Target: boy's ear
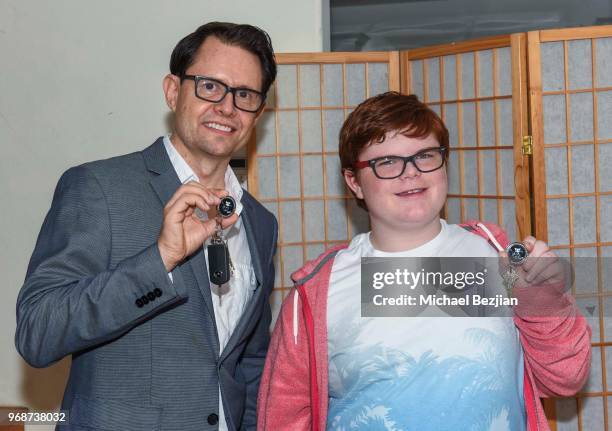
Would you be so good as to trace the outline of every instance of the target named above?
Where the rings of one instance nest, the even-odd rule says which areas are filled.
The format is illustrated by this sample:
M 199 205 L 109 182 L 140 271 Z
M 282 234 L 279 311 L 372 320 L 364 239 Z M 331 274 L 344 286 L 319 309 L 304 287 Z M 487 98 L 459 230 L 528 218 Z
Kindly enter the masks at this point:
M 344 169 L 343 172 L 344 179 L 347 185 L 351 191 L 355 194 L 356 198 L 360 199 L 364 199 L 364 196 L 356 174 L 353 170 L 348 169 Z

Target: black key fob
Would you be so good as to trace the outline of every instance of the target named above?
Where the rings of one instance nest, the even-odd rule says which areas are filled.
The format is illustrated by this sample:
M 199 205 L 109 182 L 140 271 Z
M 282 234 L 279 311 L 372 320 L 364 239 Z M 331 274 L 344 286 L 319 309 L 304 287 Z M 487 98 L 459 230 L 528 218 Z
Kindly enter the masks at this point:
M 207 246 L 208 256 L 208 265 L 210 281 L 218 286 L 226 283 L 230 280 L 230 260 L 228 246 L 223 242 L 218 243 L 212 243 Z

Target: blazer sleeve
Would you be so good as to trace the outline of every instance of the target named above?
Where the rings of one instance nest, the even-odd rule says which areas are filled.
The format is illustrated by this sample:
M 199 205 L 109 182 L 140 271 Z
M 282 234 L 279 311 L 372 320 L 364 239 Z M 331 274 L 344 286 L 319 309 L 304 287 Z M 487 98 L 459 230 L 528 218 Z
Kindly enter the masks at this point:
M 270 340 L 271 310 L 270 300 L 268 295 L 264 302 L 262 315 L 258 322 L 254 332 L 251 336 L 246 346 L 240 362 L 240 366 L 244 374 L 246 382 L 246 397 L 244 418 L 240 429 L 245 431 L 256 430 L 257 424 L 257 397 L 266 357 Z M 278 225 L 275 217 L 272 216 L 273 233 L 272 236 L 271 253 L 269 256 L 266 279 L 269 280 L 269 295 L 273 288 L 275 275 L 274 262 L 274 256 L 276 252 Z
M 182 286 L 172 284 L 166 272 L 156 242 L 110 269 L 112 239 L 109 212 L 104 193 L 94 174 L 84 165 L 69 170 L 62 176 L 55 191 L 51 207 L 42 226 L 27 272 L 26 278 L 17 299 L 17 326 L 15 340 L 17 350 L 30 365 L 43 368 L 67 355 L 107 342 L 123 334 L 164 307 L 187 296 Z

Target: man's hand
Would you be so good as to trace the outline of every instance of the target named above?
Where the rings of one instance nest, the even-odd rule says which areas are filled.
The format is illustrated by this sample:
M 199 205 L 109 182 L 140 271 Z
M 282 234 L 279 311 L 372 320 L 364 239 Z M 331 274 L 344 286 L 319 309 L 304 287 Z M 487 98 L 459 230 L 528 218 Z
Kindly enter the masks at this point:
M 195 182 L 190 182 L 180 187 L 164 207 L 164 214 L 162 227 L 158 242 L 161 257 L 167 272 L 169 272 L 184 259 L 196 251 L 207 239 L 213 235 L 216 229 L 216 219 L 212 217 L 205 221 L 200 220 L 195 213 L 196 207 L 205 213 L 212 209 L 216 212 L 216 206 L 220 203 L 220 199 L 228 195 L 227 191 L 220 189 L 211 189 Z M 234 214 L 230 217 L 222 220 L 222 225 L 224 229 L 230 226 L 238 220 L 238 215 Z

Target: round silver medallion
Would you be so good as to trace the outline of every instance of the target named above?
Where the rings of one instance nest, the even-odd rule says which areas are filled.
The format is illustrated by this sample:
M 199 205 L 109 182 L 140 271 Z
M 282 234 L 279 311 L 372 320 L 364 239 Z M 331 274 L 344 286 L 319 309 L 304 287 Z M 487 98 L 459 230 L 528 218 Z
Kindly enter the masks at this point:
M 508 254 L 509 260 L 512 265 L 520 265 L 524 263 L 529 255 L 527 249 L 525 245 L 519 242 L 513 242 L 507 246 L 506 251 Z
M 223 218 L 227 218 L 234 214 L 236 207 L 236 202 L 233 197 L 229 196 L 225 196 L 227 197 L 222 198 L 220 203 L 217 208 L 218 214 Z

